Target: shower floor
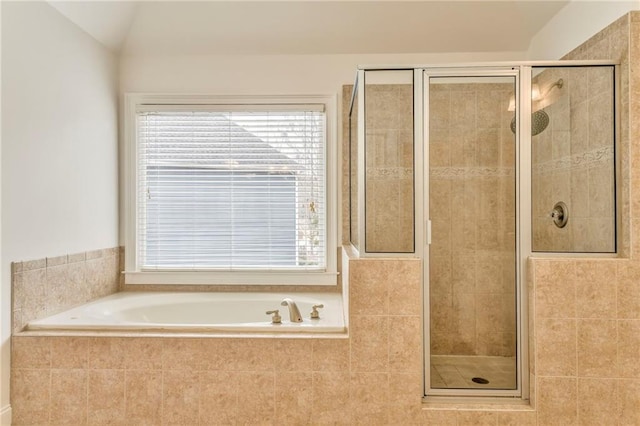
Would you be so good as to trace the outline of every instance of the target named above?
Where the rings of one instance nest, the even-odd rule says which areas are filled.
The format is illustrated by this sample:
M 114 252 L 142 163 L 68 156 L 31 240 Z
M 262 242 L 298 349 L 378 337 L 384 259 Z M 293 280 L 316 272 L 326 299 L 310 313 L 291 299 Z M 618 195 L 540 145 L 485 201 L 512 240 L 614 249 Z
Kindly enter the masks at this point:
M 474 388 L 501 389 L 516 389 L 516 366 L 514 357 L 486 356 L 468 356 L 434 355 L 431 358 L 431 388 L 438 388 L 461 389 Z M 477 377 L 489 380 L 489 384 L 481 384 L 471 381 Z

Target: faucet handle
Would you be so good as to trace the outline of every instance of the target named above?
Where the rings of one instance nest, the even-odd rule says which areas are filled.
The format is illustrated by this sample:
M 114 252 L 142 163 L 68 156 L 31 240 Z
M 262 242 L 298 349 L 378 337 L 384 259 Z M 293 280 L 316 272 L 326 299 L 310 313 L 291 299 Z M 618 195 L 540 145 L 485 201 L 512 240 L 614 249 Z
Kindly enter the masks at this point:
M 320 318 L 319 314 L 318 309 L 323 308 L 324 308 L 324 306 L 323 304 L 319 304 L 317 305 L 313 305 L 312 307 L 312 311 L 310 314 L 310 318 L 313 319 L 318 319 Z
M 279 314 L 279 310 L 272 310 L 270 311 L 266 311 L 266 314 L 269 315 L 273 315 L 272 318 L 272 323 L 275 324 L 280 324 L 281 322 L 281 317 Z

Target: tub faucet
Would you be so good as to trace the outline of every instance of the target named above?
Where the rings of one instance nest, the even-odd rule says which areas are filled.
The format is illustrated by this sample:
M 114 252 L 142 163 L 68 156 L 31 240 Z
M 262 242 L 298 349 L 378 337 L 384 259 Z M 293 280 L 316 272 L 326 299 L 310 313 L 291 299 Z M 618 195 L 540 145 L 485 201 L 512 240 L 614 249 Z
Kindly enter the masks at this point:
M 288 306 L 289 309 L 290 319 L 291 322 L 302 322 L 303 320 L 299 310 L 296 304 L 293 300 L 289 298 L 285 298 L 281 303 L 282 306 Z

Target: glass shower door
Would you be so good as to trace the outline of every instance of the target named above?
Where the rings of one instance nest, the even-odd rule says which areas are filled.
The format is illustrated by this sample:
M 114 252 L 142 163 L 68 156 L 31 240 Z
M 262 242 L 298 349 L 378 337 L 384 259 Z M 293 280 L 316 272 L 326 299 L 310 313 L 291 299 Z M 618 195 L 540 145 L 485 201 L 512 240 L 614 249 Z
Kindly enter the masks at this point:
M 430 223 L 430 243 L 427 247 L 425 279 L 428 283 L 428 349 L 427 394 L 445 394 L 453 389 L 460 390 L 489 389 L 497 395 L 517 391 L 517 311 L 516 194 L 516 138 L 511 126 L 515 113 L 516 75 L 470 75 L 428 75 L 425 80 L 427 120 L 426 214 Z

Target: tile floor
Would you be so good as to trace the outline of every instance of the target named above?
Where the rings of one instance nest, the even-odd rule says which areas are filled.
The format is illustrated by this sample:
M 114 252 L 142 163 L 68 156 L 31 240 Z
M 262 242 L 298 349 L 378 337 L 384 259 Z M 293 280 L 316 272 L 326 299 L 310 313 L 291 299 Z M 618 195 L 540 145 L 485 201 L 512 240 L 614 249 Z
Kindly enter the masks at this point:
M 515 357 L 483 356 L 433 355 L 431 359 L 431 382 L 432 388 L 453 388 L 458 389 L 475 388 L 498 389 L 516 389 L 516 368 Z M 488 380 L 489 384 L 479 384 L 472 381 L 473 377 L 480 377 Z

